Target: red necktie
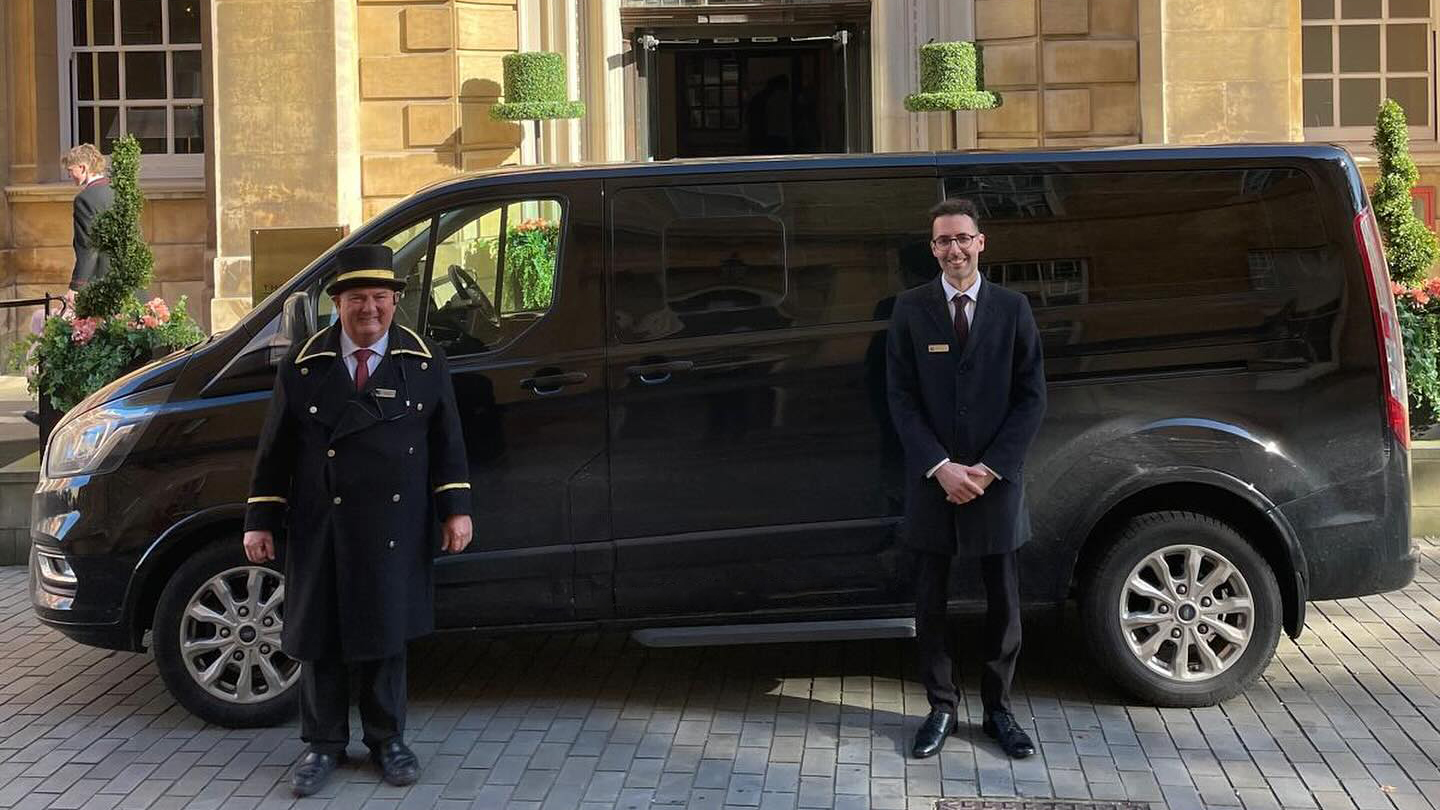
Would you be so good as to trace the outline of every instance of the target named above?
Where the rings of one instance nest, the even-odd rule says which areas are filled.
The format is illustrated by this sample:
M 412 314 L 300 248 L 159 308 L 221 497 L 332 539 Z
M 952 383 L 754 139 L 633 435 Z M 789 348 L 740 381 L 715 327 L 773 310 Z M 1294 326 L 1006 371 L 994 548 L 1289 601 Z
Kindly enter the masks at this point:
M 963 350 L 968 338 L 969 324 L 965 314 L 965 303 L 968 296 L 958 292 L 952 299 L 955 305 L 954 324 L 956 335 L 957 348 Z
M 368 379 L 369 374 L 368 359 L 374 353 L 372 350 L 363 348 L 355 350 L 353 354 L 356 360 L 356 366 L 354 378 L 357 391 L 364 388 Z

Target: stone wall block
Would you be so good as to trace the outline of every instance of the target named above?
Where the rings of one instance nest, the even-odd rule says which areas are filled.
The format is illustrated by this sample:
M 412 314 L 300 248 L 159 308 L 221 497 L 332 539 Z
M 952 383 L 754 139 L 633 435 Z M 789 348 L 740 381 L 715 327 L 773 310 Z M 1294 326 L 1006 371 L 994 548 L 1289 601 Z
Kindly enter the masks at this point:
M 1090 0 L 1090 36 L 1098 38 L 1107 37 L 1134 38 L 1138 36 L 1139 26 L 1137 0 Z
M 1224 28 L 1227 0 L 1164 0 L 1165 12 L 1163 26 L 1166 31 L 1209 31 Z M 1241 0 L 1241 2 L 1256 2 L 1256 0 Z
M 440 98 L 453 96 L 453 56 L 442 54 L 420 54 L 385 57 L 360 58 L 360 88 L 362 99 L 396 98 L 401 99 Z
M 1092 127 L 1090 93 L 1088 88 L 1074 88 L 1072 89 L 1047 89 L 1044 94 L 1044 103 L 1045 133 L 1069 132 L 1074 133 L 1088 133 Z
M 64 247 L 44 247 L 14 248 L 11 252 L 11 263 L 16 283 L 42 285 L 56 294 L 62 293 L 68 285 L 74 268 L 74 252 L 70 246 Z
M 1046 84 L 1076 84 L 1106 82 L 1135 82 L 1138 78 L 1138 44 L 1134 41 L 1051 41 L 1043 44 L 1043 68 Z
M 453 39 L 453 19 L 449 6 L 415 6 L 404 9 L 402 13 L 402 25 L 404 50 L 409 51 L 444 50 L 452 47 Z
M 515 11 L 510 8 L 503 8 L 463 5 L 456 5 L 457 30 L 457 48 L 464 50 L 488 50 L 511 51 L 518 50 L 518 28 Z
M 503 94 L 503 77 L 502 54 L 476 53 L 459 53 L 457 60 L 459 94 L 462 98 L 496 100 Z
M 1089 98 L 1091 122 L 1091 132 L 1097 135 L 1139 135 L 1139 96 L 1135 85 L 1098 85 L 1089 88 Z
M 191 200 L 163 200 L 147 201 L 146 213 L 150 221 L 151 239 L 154 244 L 193 244 L 204 245 L 207 238 L 207 225 L 204 198 Z
M 401 155 L 369 155 L 362 157 L 362 191 L 365 196 L 405 196 L 428 184 L 451 177 L 457 172 L 453 154 L 448 152 L 420 152 Z
M 357 48 L 359 57 L 399 55 L 401 51 L 401 34 L 403 9 L 392 6 L 375 6 L 362 3 L 357 10 Z
M 509 165 L 517 165 L 520 158 L 519 149 L 483 149 L 479 150 L 467 150 L 462 153 L 462 167 L 464 171 L 477 171 Z
M 1090 31 L 1089 8 L 1089 0 L 1041 0 L 1040 9 L 1041 33 L 1048 35 L 1083 35 Z
M 1223 142 L 1229 140 L 1224 118 L 1225 102 L 1225 85 L 1219 82 L 1178 84 L 1170 88 L 1167 103 L 1167 141 L 1181 143 Z
M 521 123 L 506 121 L 497 121 L 490 117 L 491 104 L 483 103 L 461 102 L 461 143 L 466 146 L 479 144 L 496 146 L 519 147 L 523 131 Z
M 1037 32 L 1036 19 L 1036 8 L 1034 0 L 975 0 L 975 29 L 977 39 L 985 40 L 1035 36 Z
M 13 244 L 18 247 L 70 246 L 73 239 L 73 202 L 23 202 L 11 206 L 11 218 L 13 229 Z
M 1252 30 L 1195 33 L 1168 37 L 1166 45 L 1167 82 L 1187 82 L 1285 80 L 1290 79 L 1290 64 L 1288 58 L 1291 37 L 1287 30 Z
M 360 104 L 359 117 L 360 139 L 361 150 L 365 152 L 400 151 L 405 147 L 405 104 L 401 102 L 385 101 L 365 101 Z
M 986 138 L 1001 134 L 1030 134 L 1038 132 L 1038 118 L 1039 95 L 1036 90 L 1006 91 L 1002 105 L 998 108 L 979 111 L 977 119 L 977 124 L 980 138 Z
M 455 108 L 452 104 L 417 103 L 405 106 L 405 141 L 407 147 L 437 146 L 452 141 L 456 136 Z
M 1033 41 L 1009 44 L 984 44 L 983 49 L 985 77 L 987 88 L 995 88 L 1007 86 L 1027 86 L 1032 87 L 1038 82 L 1038 70 L 1039 52 Z M 1005 103 L 1009 104 L 1009 93 L 1005 97 Z
M 203 244 L 152 244 L 151 249 L 154 256 L 154 278 L 160 281 L 196 281 L 203 282 L 207 269 L 205 261 L 205 249 Z

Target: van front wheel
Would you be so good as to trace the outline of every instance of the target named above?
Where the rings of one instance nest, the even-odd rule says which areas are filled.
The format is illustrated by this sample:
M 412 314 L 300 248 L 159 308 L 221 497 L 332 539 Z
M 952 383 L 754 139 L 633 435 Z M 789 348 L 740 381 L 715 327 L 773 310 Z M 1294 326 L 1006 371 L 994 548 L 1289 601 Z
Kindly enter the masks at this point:
M 1144 514 L 1130 520 L 1088 573 L 1081 604 L 1083 624 L 1090 648 L 1103 669 L 1122 687 L 1140 699 L 1159 706 L 1192 707 L 1212 705 L 1239 694 L 1261 674 L 1277 647 L 1281 622 L 1280 592 L 1274 573 L 1262 557 L 1233 527 L 1208 516 L 1187 512 L 1169 511 Z
M 247 562 L 239 538 L 210 545 L 180 566 L 165 587 L 156 609 L 152 640 L 157 667 L 168 689 L 181 705 L 208 722 L 232 728 L 276 725 L 293 717 L 297 709 L 300 663 L 286 656 L 280 649 L 285 593 L 284 575 L 274 567 Z

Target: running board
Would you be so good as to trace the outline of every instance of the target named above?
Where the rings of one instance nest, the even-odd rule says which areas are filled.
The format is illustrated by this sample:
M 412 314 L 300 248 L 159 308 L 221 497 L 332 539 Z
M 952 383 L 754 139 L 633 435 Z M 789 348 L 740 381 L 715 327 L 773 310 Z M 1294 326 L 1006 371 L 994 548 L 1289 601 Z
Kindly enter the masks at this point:
M 915 636 L 915 622 L 913 618 L 849 620 L 651 628 L 634 631 L 631 638 L 646 647 L 671 647 L 714 646 L 792 642 L 838 641 L 891 638 L 911 638 Z

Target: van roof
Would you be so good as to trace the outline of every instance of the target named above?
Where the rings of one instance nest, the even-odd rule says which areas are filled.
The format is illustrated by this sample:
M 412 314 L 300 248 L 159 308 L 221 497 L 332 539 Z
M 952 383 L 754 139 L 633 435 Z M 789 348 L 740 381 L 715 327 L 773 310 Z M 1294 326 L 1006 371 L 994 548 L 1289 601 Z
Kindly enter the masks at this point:
M 855 169 L 875 169 L 963 164 L 976 165 L 1002 165 L 1010 163 L 1106 163 L 1129 159 L 1140 161 L 1270 159 L 1284 157 L 1329 161 L 1353 159 L 1342 145 L 1325 143 L 1256 143 L 1250 144 L 1190 145 L 1148 144 L 1076 149 L 973 150 L 937 152 L 828 154 L 694 158 L 647 162 L 602 162 L 550 165 L 508 166 L 464 174 L 425 186 L 420 192 L 442 192 L 451 188 L 506 178 L 529 180 L 659 176 L 714 173 L 718 170 L 738 172 L 779 171 L 810 168 Z

